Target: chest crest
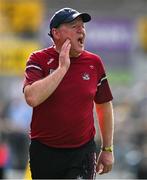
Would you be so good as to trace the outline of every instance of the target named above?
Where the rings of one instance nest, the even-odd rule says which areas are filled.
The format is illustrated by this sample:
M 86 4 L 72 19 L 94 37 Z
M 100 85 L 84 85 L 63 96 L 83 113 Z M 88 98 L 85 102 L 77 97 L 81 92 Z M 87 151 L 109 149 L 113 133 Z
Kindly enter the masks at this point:
M 82 76 L 83 80 L 87 80 L 86 81 L 90 80 L 90 75 L 89 74 L 85 72 Z

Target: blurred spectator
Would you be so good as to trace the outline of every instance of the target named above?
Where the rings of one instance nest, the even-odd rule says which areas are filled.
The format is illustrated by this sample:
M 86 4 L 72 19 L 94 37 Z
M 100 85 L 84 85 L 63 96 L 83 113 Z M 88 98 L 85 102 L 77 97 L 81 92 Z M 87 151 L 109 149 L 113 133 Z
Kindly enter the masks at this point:
M 147 158 L 143 158 L 145 159 L 142 159 L 138 166 L 137 173 L 137 178 L 140 179 L 147 179 Z
M 0 179 L 4 179 L 4 174 L 5 168 L 7 164 L 8 160 L 8 147 L 6 143 L 6 137 L 5 139 L 6 133 L 5 125 L 4 112 L 4 105 L 1 101 L 0 103 Z
M 4 172 L 8 159 L 8 147 L 6 143 L 4 141 L 3 143 L 3 139 L 2 141 L 0 137 L 0 179 L 4 179 Z
M 28 158 L 28 146 L 29 140 L 28 135 L 29 127 L 31 112 L 31 108 L 29 108 L 23 100 L 22 98 L 18 97 L 16 98 L 15 96 L 10 102 L 7 107 L 7 116 L 10 127 L 10 131 L 8 136 L 8 140 L 10 149 L 10 162 L 9 164 L 12 169 L 18 169 L 23 170 L 25 169 Z
M 24 133 L 28 133 L 29 131 L 30 121 L 31 117 L 31 113 L 32 111 L 30 107 L 25 103 L 23 98 L 21 97 L 13 97 L 10 101 L 7 108 L 7 116 L 9 119 L 11 125 L 15 130 L 16 131 L 20 131 Z

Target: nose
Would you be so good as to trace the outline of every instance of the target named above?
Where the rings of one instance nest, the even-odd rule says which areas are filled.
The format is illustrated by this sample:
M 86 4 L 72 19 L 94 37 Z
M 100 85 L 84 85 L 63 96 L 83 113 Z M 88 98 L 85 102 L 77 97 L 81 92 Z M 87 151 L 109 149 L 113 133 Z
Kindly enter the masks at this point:
M 82 26 L 78 26 L 77 31 L 79 33 L 84 33 L 85 31 L 84 27 Z

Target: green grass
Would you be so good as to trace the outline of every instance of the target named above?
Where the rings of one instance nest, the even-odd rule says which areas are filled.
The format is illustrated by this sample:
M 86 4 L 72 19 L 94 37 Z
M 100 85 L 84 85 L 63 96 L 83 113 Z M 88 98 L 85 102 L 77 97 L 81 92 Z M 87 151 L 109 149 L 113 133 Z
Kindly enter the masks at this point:
M 124 84 L 125 85 L 129 85 L 130 83 L 131 81 L 132 83 L 133 77 L 130 71 L 127 71 L 123 70 L 125 71 L 120 70 L 118 71 L 111 71 L 107 73 L 108 75 L 109 82 L 113 85 L 119 85 L 120 83 L 120 85 Z

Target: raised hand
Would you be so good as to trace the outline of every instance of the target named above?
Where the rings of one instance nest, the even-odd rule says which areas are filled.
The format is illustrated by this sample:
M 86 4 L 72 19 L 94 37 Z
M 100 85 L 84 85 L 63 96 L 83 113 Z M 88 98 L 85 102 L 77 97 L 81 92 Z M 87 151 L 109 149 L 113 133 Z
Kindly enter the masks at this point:
M 62 67 L 66 68 L 67 71 L 70 65 L 70 59 L 69 52 L 70 54 L 71 43 L 69 39 L 68 39 L 63 43 L 59 56 L 59 67 L 64 68 Z

